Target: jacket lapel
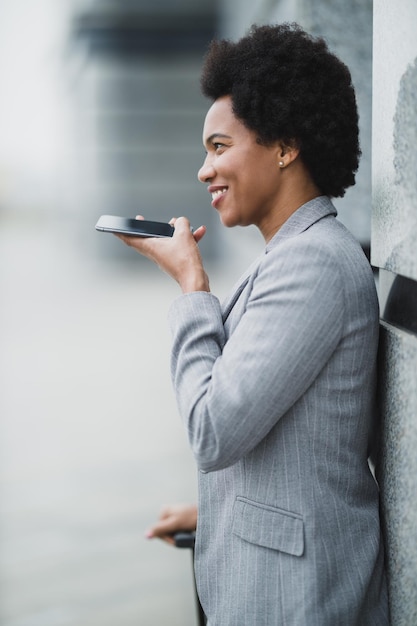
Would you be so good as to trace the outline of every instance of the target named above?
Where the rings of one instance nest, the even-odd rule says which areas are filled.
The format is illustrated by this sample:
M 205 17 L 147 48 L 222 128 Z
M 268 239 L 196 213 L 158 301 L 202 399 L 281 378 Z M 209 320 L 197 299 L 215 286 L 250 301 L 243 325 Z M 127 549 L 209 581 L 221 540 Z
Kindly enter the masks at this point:
M 233 292 L 231 297 L 226 301 L 222 308 L 223 310 L 222 319 L 224 325 L 226 321 L 243 290 L 246 286 L 249 280 L 249 274 L 238 286 Z
M 332 215 L 336 216 L 337 212 L 330 199 L 326 196 L 320 196 L 305 204 L 292 214 L 267 245 L 265 252 L 267 253 L 281 241 L 299 234 L 321 219 L 327 216 Z M 263 254 L 254 261 L 236 284 L 229 297 L 222 303 L 222 314 L 223 324 L 225 323 L 241 294 L 247 285 L 251 276 L 261 261 Z
M 259 264 L 263 255 L 262 253 L 261 257 L 258 257 L 250 266 L 237 282 L 231 292 L 231 295 L 223 302 L 222 307 L 222 314 L 223 324 L 225 323 L 241 294 L 247 285 L 249 281 L 251 276 L 254 272 L 256 268 Z

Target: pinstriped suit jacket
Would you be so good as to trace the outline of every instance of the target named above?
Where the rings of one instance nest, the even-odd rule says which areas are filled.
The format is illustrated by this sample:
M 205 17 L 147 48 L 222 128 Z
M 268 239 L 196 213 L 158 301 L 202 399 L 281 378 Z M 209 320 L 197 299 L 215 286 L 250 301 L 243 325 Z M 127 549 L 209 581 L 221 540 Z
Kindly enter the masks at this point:
M 173 335 L 172 374 L 179 407 L 199 470 L 199 511 L 195 564 L 199 596 L 211 626 L 384 626 L 389 623 L 378 508 L 378 489 L 367 464 L 370 426 L 373 407 L 378 327 L 378 306 L 372 273 L 359 245 L 335 218 L 336 211 L 327 197 L 319 197 L 301 207 L 284 224 L 222 307 L 214 295 L 201 292 L 179 296 L 170 309 L 170 323 Z

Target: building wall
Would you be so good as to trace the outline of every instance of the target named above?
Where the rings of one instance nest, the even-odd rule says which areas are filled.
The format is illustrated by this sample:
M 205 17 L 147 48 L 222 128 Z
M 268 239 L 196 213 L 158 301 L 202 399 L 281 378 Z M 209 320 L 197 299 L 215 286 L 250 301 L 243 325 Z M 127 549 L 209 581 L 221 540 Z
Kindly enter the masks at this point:
M 377 469 L 381 487 L 382 512 L 386 539 L 392 625 L 405 626 L 417 623 L 417 457 L 417 183 L 417 40 L 415 36 L 417 21 L 417 6 L 414 0 L 404 0 L 400 3 L 390 0 L 380 0 L 374 7 L 373 126 L 373 172 L 372 263 L 379 268 L 381 319 L 380 365 L 380 386 L 379 395 L 382 420 L 380 435 L 381 453 Z

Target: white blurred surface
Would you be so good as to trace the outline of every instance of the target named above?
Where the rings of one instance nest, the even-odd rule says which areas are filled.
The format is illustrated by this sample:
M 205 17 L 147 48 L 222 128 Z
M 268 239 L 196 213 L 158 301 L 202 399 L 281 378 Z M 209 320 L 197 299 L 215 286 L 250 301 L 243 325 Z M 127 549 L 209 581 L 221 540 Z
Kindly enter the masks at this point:
M 147 624 L 195 624 L 190 555 L 157 542 L 144 540 L 144 533 L 166 503 L 195 499 L 195 468 L 176 409 L 169 376 L 169 340 L 166 322 L 166 309 L 176 290 L 166 277 L 140 263 L 134 270 L 103 262 L 93 262 L 77 248 L 76 241 L 59 222 L 24 226 L 24 220 L 1 220 L 1 467 L 0 520 L 1 626 L 15 626 Z

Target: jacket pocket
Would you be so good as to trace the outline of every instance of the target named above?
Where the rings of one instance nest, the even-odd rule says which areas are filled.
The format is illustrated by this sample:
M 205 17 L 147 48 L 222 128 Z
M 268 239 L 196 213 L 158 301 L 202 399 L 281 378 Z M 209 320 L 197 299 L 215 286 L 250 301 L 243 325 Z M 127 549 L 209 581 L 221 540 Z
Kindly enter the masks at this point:
M 295 556 L 302 556 L 304 549 L 304 524 L 302 516 L 279 508 L 254 502 L 238 495 L 234 505 L 232 527 L 232 532 L 243 540 L 257 545 L 276 550 Z

